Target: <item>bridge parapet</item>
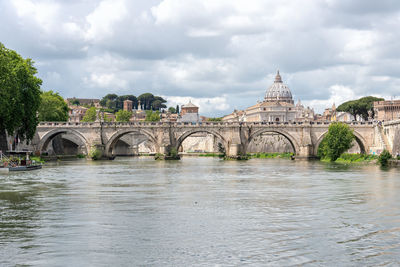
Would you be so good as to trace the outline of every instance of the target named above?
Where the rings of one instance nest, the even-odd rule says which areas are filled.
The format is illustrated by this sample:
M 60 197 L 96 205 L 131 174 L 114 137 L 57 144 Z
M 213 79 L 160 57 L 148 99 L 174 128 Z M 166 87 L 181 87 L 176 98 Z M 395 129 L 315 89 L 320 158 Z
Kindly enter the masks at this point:
M 199 122 L 195 123 L 187 122 L 142 122 L 137 122 L 40 122 L 38 127 L 81 127 L 101 127 L 99 126 L 108 127 L 113 127 L 117 126 L 122 127 L 141 126 L 150 127 L 178 127 L 182 126 L 189 127 L 214 126 L 218 127 L 225 126 L 235 127 L 244 126 L 276 126 L 283 127 L 281 126 L 318 125 L 329 125 L 334 122 L 329 121 L 323 122 Z M 368 126 L 377 125 L 379 122 L 358 122 L 343 122 L 349 125 L 364 125 Z M 392 121 L 390 122 L 384 122 L 385 125 L 399 124 L 399 122 Z

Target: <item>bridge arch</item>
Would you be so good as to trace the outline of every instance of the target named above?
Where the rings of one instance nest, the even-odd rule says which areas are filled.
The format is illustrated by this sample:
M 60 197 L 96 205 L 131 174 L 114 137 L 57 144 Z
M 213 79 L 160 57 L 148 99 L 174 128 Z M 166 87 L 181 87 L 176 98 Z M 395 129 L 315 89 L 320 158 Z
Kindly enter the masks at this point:
M 361 155 L 366 153 L 366 142 L 365 140 L 357 131 L 353 130 L 353 133 L 355 137 L 355 139 L 360 148 Z M 319 137 L 315 145 L 314 144 L 314 149 L 313 154 L 316 156 L 318 152 L 318 148 L 319 148 L 321 142 L 328 132 L 328 130 L 327 130 Z
M 176 142 L 176 146 L 175 147 L 178 152 L 179 150 L 179 149 L 185 139 L 190 136 L 197 133 L 207 133 L 212 135 L 220 139 L 225 150 L 226 151 L 228 151 L 228 144 L 225 138 L 219 133 L 215 131 L 207 129 L 194 129 L 185 132 L 179 136 Z
M 86 150 L 86 154 L 88 154 L 90 150 L 90 147 L 87 140 L 84 135 L 83 136 L 80 132 L 73 129 L 54 129 L 45 134 L 40 140 L 38 144 L 38 150 L 40 153 L 45 149 L 47 148 L 49 144 L 57 135 L 62 134 L 71 134 L 77 137 L 81 140 L 84 145 Z
M 114 147 L 118 141 L 121 137 L 127 134 L 133 133 L 142 134 L 146 136 L 154 145 L 154 147 L 157 153 L 160 151 L 158 142 L 157 144 L 157 140 L 154 136 L 154 135 L 147 131 L 142 129 L 124 129 L 116 132 L 110 137 L 105 146 L 105 152 L 107 156 L 112 156 L 113 151 L 112 151 Z
M 262 134 L 267 132 L 280 134 L 281 135 L 285 137 L 288 140 L 292 147 L 294 151 L 295 155 L 296 155 L 299 153 L 300 149 L 299 143 L 297 142 L 296 138 L 287 132 L 283 130 L 274 129 L 270 129 L 266 128 L 268 129 L 262 129 L 258 130 L 249 136 L 248 140 L 247 141 L 244 146 L 244 153 L 247 153 L 248 147 L 252 140 L 256 137 Z

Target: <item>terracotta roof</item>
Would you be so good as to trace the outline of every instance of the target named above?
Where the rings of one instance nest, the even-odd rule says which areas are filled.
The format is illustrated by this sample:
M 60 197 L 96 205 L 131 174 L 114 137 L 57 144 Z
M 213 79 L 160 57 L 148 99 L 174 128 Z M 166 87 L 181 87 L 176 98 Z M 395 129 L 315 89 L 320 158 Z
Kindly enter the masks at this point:
M 189 103 L 182 106 L 182 108 L 185 108 L 194 107 L 198 108 L 199 107 L 191 103 L 191 101 L 189 101 Z

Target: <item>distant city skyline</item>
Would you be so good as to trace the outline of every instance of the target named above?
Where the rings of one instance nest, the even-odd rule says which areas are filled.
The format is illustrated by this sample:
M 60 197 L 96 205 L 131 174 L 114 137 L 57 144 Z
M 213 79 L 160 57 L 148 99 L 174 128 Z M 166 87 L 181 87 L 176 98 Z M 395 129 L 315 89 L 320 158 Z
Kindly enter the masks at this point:
M 43 81 L 42 90 L 54 90 L 64 97 L 100 98 L 108 93 L 139 95 L 148 91 L 168 99 L 168 107 L 184 104 L 190 100 L 200 107 L 200 114 L 210 116 L 222 116 L 230 113 L 235 109 L 243 109 L 263 99 L 267 89 L 274 80 L 275 72 L 279 69 L 283 80 L 291 89 L 295 103 L 300 99 L 303 104 L 314 108 L 319 114 L 326 107 L 363 96 L 372 95 L 389 99 L 398 95 L 400 84 L 399 20 L 400 2 L 396 0 L 356 0 L 352 1 L 326 0 L 277 1 L 261 0 L 244 1 L 212 0 L 151 0 L 141 1 L 115 0 L 61 1 L 39 0 L 1 0 L 0 5 L 0 41 L 8 48 L 15 50 L 24 57 L 32 58 L 38 70 L 38 75 Z

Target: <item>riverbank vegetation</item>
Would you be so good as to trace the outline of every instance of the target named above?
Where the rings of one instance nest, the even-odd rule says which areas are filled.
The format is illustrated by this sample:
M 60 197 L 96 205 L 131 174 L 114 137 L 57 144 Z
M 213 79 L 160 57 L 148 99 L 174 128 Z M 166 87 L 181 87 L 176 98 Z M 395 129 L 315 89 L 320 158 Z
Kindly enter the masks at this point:
M 269 158 L 278 158 L 291 159 L 294 155 L 294 154 L 289 152 L 285 153 L 282 153 L 275 152 L 271 153 L 248 153 L 247 155 L 249 159 L 256 158 L 264 159 Z
M 200 157 L 218 157 L 223 158 L 225 155 L 222 153 L 202 153 L 197 155 Z
M 16 133 L 18 139 L 25 140 L 23 139 L 31 140 L 34 136 L 39 119 L 37 115 L 41 100 L 41 92 L 40 87 L 43 81 L 36 76 L 37 71 L 32 60 L 23 58 L 16 52 L 7 48 L 0 42 L 0 131 L 0 138 L 4 139 L 6 130 L 9 135 Z M 1 150 L 6 150 L 7 143 L 4 147 L 0 147 Z
M 374 155 L 361 154 L 357 153 L 342 153 L 339 158 L 338 158 L 333 162 L 339 163 L 367 163 L 376 161 L 378 158 L 378 156 Z M 326 162 L 332 162 L 329 158 L 322 158 L 321 161 Z
M 390 152 L 385 149 L 385 151 L 384 149 L 380 155 L 379 154 L 378 160 L 379 164 L 383 167 L 385 167 L 389 165 L 389 160 L 392 159 L 392 156 Z
M 272 153 L 266 153 L 263 152 L 259 153 L 249 153 L 245 155 L 240 156 L 240 159 L 254 159 L 252 158 L 264 159 L 279 158 L 290 159 L 295 155 L 292 153 L 280 153 L 276 152 Z M 223 153 L 199 153 L 195 155 L 201 157 L 217 157 L 227 159 L 231 159 L 231 157 L 225 157 L 227 156 Z
M 89 153 L 89 157 L 93 160 L 97 160 L 101 159 L 102 155 L 102 154 L 101 150 L 95 147 L 92 147 L 92 148 Z
M 45 162 L 46 161 L 42 158 L 37 156 L 32 156 L 29 158 L 33 161 L 35 161 L 35 162 L 44 164 Z

